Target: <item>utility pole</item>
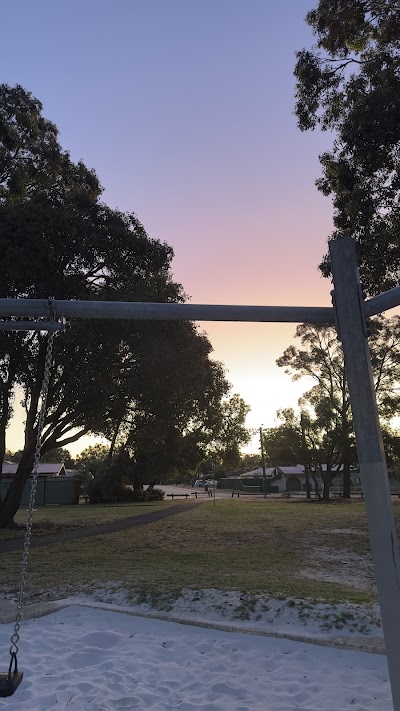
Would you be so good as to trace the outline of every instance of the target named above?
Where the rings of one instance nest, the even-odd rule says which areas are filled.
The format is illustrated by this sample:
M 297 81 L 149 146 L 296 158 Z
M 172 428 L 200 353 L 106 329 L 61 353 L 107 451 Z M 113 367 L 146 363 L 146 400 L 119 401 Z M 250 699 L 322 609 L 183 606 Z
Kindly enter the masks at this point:
M 264 498 L 266 498 L 266 474 L 265 459 L 264 452 L 263 437 L 262 424 L 259 429 L 260 434 L 260 438 L 261 452 L 262 458 L 261 460 L 262 462 L 263 480 Z

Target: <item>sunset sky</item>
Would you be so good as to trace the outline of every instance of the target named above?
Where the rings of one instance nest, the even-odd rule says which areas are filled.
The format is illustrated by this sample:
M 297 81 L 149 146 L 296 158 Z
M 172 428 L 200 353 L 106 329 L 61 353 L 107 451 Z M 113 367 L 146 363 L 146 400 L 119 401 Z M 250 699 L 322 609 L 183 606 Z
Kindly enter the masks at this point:
M 303 18 L 315 0 L 83 0 L 60 3 L 50 0 L 2 0 L 1 82 L 22 85 L 43 102 L 45 116 L 58 125 L 61 145 L 96 171 L 104 188 L 105 203 L 137 214 L 149 235 L 174 246 L 173 273 L 194 303 L 310 305 L 330 305 L 330 283 L 320 277 L 317 266 L 324 252 L 332 224 L 331 202 L 318 193 L 313 181 L 320 175 L 318 155 L 331 146 L 332 135 L 300 133 L 293 115 L 295 51 L 311 45 L 313 37 Z M 248 426 L 272 426 L 277 408 L 295 405 L 305 385 L 294 383 L 275 364 L 275 360 L 292 341 L 295 325 L 201 323 L 213 343 L 215 357 L 225 363 L 233 387 L 251 407 Z M 21 428 L 16 420 L 10 429 L 9 448 L 21 447 Z M 73 448 L 76 453 L 87 441 Z

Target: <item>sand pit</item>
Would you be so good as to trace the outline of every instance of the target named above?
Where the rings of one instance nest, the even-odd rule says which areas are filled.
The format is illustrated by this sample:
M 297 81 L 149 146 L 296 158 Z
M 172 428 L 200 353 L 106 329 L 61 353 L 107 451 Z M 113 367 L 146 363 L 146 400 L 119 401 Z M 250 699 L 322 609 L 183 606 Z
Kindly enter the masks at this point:
M 159 711 L 170 709 L 213 711 L 291 711 L 295 709 L 318 711 L 370 710 L 393 711 L 385 656 L 362 652 L 323 647 L 313 644 L 203 628 L 132 616 L 117 612 L 73 605 L 46 616 L 25 621 L 23 626 L 19 667 L 24 671 L 24 681 L 14 696 L 0 701 L 0 709 L 39 711 L 116 711 L 122 709 L 153 709 Z M 12 625 L 0 625 L 0 643 L 2 670 L 8 663 L 8 648 Z

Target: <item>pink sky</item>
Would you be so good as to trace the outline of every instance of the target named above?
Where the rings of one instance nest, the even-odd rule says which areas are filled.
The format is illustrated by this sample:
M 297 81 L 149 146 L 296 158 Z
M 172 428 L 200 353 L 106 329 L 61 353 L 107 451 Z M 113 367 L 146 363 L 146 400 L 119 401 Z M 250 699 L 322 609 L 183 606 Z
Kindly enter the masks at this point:
M 313 37 L 302 19 L 315 4 L 312 0 L 280 0 L 279 4 L 261 0 L 118 0 L 85 0 L 60 4 L 45 0 L 4 0 L 2 7 L 3 40 L 0 49 L 3 82 L 22 84 L 43 102 L 45 115 L 58 125 L 62 145 L 97 172 L 104 187 L 104 199 L 111 206 L 136 213 L 150 235 L 175 247 L 174 277 L 183 284 L 193 303 L 214 303 L 330 305 L 330 284 L 320 277 L 317 269 L 331 228 L 331 202 L 318 193 L 313 181 L 321 174 L 317 155 L 331 146 L 332 137 L 326 134 L 301 135 L 294 116 L 294 51 L 310 45 Z M 275 365 L 275 360 L 292 341 L 295 325 L 204 324 L 217 358 L 225 363 L 232 386 L 253 408 L 247 422 L 251 427 L 273 424 L 276 408 L 295 405 L 303 387 L 293 383 Z M 8 446 L 19 447 L 20 430 L 15 423 Z

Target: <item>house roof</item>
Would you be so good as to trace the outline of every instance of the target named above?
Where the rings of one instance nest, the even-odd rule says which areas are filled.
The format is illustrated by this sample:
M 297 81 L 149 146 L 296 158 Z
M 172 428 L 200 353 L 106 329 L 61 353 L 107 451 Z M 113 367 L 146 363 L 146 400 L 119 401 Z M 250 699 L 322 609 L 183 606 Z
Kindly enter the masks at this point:
M 288 476 L 299 475 L 304 474 L 304 467 L 301 465 L 296 465 L 294 466 L 281 466 L 277 467 L 283 475 Z
M 280 471 L 285 476 L 293 476 L 304 475 L 304 466 L 300 464 L 293 466 L 280 466 L 275 468 Z M 343 465 L 333 465 L 330 469 L 334 472 L 338 472 L 343 470 Z M 321 464 L 321 471 L 326 472 L 328 468 L 327 464 Z M 318 469 L 317 471 L 314 473 L 318 473 Z
M 263 471 L 262 466 L 258 468 L 253 470 L 245 473 L 241 475 L 243 477 L 241 478 L 249 477 L 247 478 L 263 476 Z M 272 467 L 265 469 L 265 473 L 268 477 L 272 476 L 276 468 Z
M 42 463 L 44 464 L 39 464 L 38 471 L 39 476 L 52 476 L 65 475 L 65 468 L 63 463 Z M 8 475 L 15 475 L 18 467 L 18 463 L 4 463 L 2 467 L 1 473 L 3 476 Z

